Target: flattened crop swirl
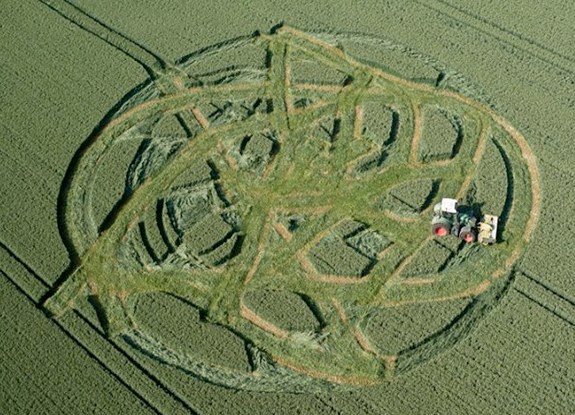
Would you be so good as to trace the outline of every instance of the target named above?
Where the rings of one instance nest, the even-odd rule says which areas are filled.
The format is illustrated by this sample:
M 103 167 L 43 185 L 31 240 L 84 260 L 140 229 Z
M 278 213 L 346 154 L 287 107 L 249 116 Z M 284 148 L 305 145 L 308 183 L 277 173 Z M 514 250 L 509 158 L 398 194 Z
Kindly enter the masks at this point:
M 281 390 L 301 392 L 385 381 L 439 354 L 468 334 L 509 286 L 514 266 L 535 231 L 541 206 L 539 174 L 535 156 L 524 136 L 491 108 L 459 93 L 407 80 L 359 62 L 334 45 L 285 25 L 269 35 L 257 35 L 253 41 L 266 46 L 269 60 L 266 80 L 203 85 L 186 76 L 183 67 L 170 66 L 146 87 L 153 97 L 137 91 L 129 105 L 112 113 L 79 155 L 65 190 L 65 220 L 68 242 L 79 258 L 76 266 L 44 305 L 56 317 L 73 307 L 76 297 L 88 294 L 98 297 L 109 334 L 119 334 L 135 347 L 203 379 L 231 387 L 265 391 Z M 513 230 L 522 229 L 520 237 L 509 231 L 510 242 L 481 251 L 472 247 L 439 248 L 441 252 L 453 251 L 440 271 L 409 280 L 403 273 L 426 244 L 435 242 L 428 234 L 429 205 L 412 218 L 378 207 L 379 194 L 396 185 L 424 178 L 436 180 L 462 199 L 469 194 L 488 139 L 498 129 L 508 134 L 513 152 L 518 148 L 529 176 L 530 208 Z M 118 263 L 119 253 L 149 207 L 170 192 L 174 183 L 195 159 L 216 153 L 219 192 L 231 191 L 233 202 L 241 206 L 242 249 L 223 265 L 176 269 L 158 261 L 135 270 Z M 131 314 L 131 299 L 152 292 L 166 292 L 182 297 L 204 310 L 212 320 L 250 338 L 252 373 L 242 374 L 204 364 L 169 347 L 138 328 Z M 202 129 L 168 160 L 121 200 L 102 226 L 95 223 L 92 207 L 96 172 L 117 141 L 143 123 L 183 112 Z M 411 305 L 447 302 L 467 298 L 470 302 L 439 331 L 424 334 L 418 343 L 390 353 L 381 350 L 364 331 L 372 312 Z M 396 158 L 366 178 L 351 177 L 346 150 L 354 161 L 366 155 L 352 152 L 364 138 L 362 124 L 368 115 L 363 104 L 387 100 L 390 105 L 405 106 L 403 128 L 410 133 L 401 159 L 396 145 Z M 481 124 L 466 155 L 455 154 L 448 160 L 426 164 L 417 162 L 417 148 L 422 132 L 421 100 L 439 105 L 454 101 L 469 122 Z M 244 293 L 261 287 L 283 289 L 307 296 L 310 304 L 333 318 L 315 333 L 291 333 L 244 304 Z M 269 110 L 218 125 L 201 108 L 212 99 L 239 100 L 263 96 Z M 342 85 L 299 84 L 294 77 L 293 55 L 299 54 L 348 74 Z M 342 275 L 321 270 L 337 268 L 323 252 L 314 246 L 331 243 L 362 270 Z M 244 155 L 246 143 L 256 134 L 273 149 L 263 158 L 266 165 L 251 176 L 241 170 L 263 159 Z M 483 273 L 475 270 L 473 258 L 485 254 L 502 261 Z M 361 234 L 365 238 L 380 238 L 380 249 L 370 250 L 351 238 Z M 357 230 L 345 235 L 337 228 L 347 221 L 361 223 Z M 455 278 L 463 262 L 470 260 L 471 278 Z M 314 103 L 298 108 L 294 100 L 297 94 L 313 97 Z M 355 343 L 353 350 L 337 355 L 343 341 Z M 297 170 L 298 156 L 310 158 L 304 170 Z M 314 128 L 327 137 L 318 145 Z M 212 275 L 214 281 L 198 278 L 201 273 Z M 298 217 L 304 226 L 291 226 Z M 233 138 L 242 136 L 238 149 Z

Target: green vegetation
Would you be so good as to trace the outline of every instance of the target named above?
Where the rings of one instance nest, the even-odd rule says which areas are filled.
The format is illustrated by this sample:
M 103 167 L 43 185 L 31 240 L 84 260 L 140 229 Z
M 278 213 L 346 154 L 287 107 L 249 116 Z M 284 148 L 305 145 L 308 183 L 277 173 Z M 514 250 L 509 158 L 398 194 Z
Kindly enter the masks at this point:
M 211 47 L 206 48 L 206 44 L 202 45 L 202 50 L 190 54 L 190 50 L 181 51 L 187 55 L 179 60 L 178 64 L 189 74 L 192 83 L 215 84 L 233 82 L 240 74 L 241 78 L 248 78 L 255 81 L 265 79 L 265 73 L 266 51 L 263 45 L 251 42 L 250 36 L 246 36 L 242 32 L 242 36 L 230 41 L 226 41 Z
M 200 321 L 200 311 L 192 305 L 180 299 L 165 294 L 155 293 L 141 296 L 134 308 L 133 316 L 139 329 L 147 332 L 153 337 L 162 342 L 169 347 L 189 355 L 196 356 L 200 360 L 213 364 L 224 365 L 236 370 L 246 371 L 250 368 L 245 351 L 245 345 L 243 340 L 222 327 Z
M 243 301 L 246 306 L 264 319 L 284 330 L 291 332 L 313 333 L 319 329 L 319 323 L 312 311 L 302 297 L 293 292 L 283 291 L 259 290 L 257 291 L 249 291 L 244 294 Z
M 430 277 L 435 275 L 446 266 L 449 259 L 453 256 L 453 252 L 434 239 L 431 239 L 426 242 L 402 271 L 401 275 L 405 277 Z
M 419 160 L 426 162 L 450 159 L 456 155 L 460 144 L 461 137 L 463 133 L 460 120 L 452 113 L 445 109 L 436 107 L 425 106 L 422 110 L 422 132 L 421 141 L 418 150 L 418 156 Z
M 116 179 L 119 178 L 125 178 L 127 171 L 139 149 L 140 143 L 135 140 L 130 140 L 118 143 L 115 147 L 115 156 L 106 158 L 102 163 L 102 167 L 97 172 L 94 182 L 94 202 L 93 206 L 94 216 L 94 220 L 97 224 L 101 224 L 117 202 L 124 194 L 126 190 L 126 181 Z
M 0 390 L 0 410 L 5 414 L 24 413 L 31 410 L 38 413 L 57 413 L 77 411 L 99 414 L 107 414 L 110 410 L 119 412 L 147 414 L 155 413 L 148 407 L 145 399 L 134 394 L 132 390 L 107 370 L 98 365 L 98 361 L 85 352 L 79 344 L 46 318 L 11 282 L 3 277 L 0 281 L 0 300 L 3 306 L 3 311 L 0 315 L 0 322 L 2 329 L 2 346 L 3 356 L 10 354 L 12 359 L 2 358 L 3 369 L 0 376 L 3 386 Z M 22 335 L 22 330 L 28 330 L 27 336 Z M 31 374 L 35 374 L 36 378 L 31 378 Z
M 469 299 L 460 300 L 415 304 L 383 309 L 376 309 L 367 317 L 366 322 L 365 332 L 371 342 L 382 355 L 396 355 L 413 348 L 425 340 L 425 336 L 431 336 L 441 330 L 463 311 L 470 303 Z
M 481 204 L 481 208 L 482 212 L 500 216 L 503 214 L 509 189 L 507 173 L 508 168 L 504 160 L 503 150 L 494 139 L 487 142 L 484 156 L 478 168 L 477 176 L 475 180 L 475 189 L 474 200 Z
M 277 146 L 277 141 L 273 135 L 267 136 L 263 134 L 255 134 L 257 135 L 244 137 L 240 145 L 237 157 L 237 163 L 241 168 L 253 171 L 261 175 L 264 169 L 267 165 Z
M 81 256 L 82 264 L 45 303 L 48 310 L 56 316 L 65 313 L 85 285 L 91 287 L 103 326 L 109 335 L 124 335 L 135 346 L 196 376 L 229 386 L 260 390 L 274 389 L 272 379 L 292 370 L 282 387 L 295 392 L 310 384 L 314 389 L 377 382 L 391 378 L 395 370 L 388 358 L 375 353 L 354 328 L 375 308 L 394 307 L 399 304 L 443 301 L 447 298 L 497 297 L 499 288 L 487 289 L 520 251 L 526 217 L 509 216 L 507 244 L 484 249 L 448 247 L 429 239 L 429 223 L 424 217 L 440 190 L 456 189 L 463 194 L 481 169 L 476 169 L 486 127 L 509 128 L 492 110 L 461 95 L 438 96 L 430 86 L 403 81 L 337 52 L 333 46 L 287 26 L 270 35 L 258 35 L 240 43 L 267 44 L 269 65 L 264 85 L 242 72 L 211 85 L 182 90 L 188 81 L 161 77 L 155 86 L 164 97 L 150 101 L 147 92 L 97 133 L 96 141 L 83 156 L 69 186 L 66 219 L 71 241 Z M 129 305 L 140 297 L 156 292 L 167 292 L 199 307 L 209 321 L 241 334 L 255 344 L 248 352 L 250 363 L 263 356 L 265 365 L 250 364 L 253 372 L 265 375 L 239 373 L 233 368 L 210 362 L 178 347 L 170 334 L 165 340 L 150 333 L 145 324 L 134 332 L 135 318 Z M 91 217 L 90 176 L 117 141 L 131 139 L 136 133 L 142 135 L 142 144 L 127 173 L 127 198 L 116 207 L 107 228 L 98 234 Z M 453 135 L 455 119 L 483 120 L 484 127 L 458 137 L 450 158 L 462 148 L 461 157 L 449 163 L 421 165 L 412 157 L 426 142 L 419 143 L 419 116 L 406 110 L 423 101 L 431 109 L 437 100 L 445 121 L 423 115 L 423 134 Z M 410 350 L 398 373 L 447 349 L 483 315 L 482 307 L 469 309 L 470 317 L 461 319 L 455 331 L 437 329 L 437 339 L 422 326 L 414 336 L 424 339 Z M 322 84 L 292 84 L 289 75 L 300 55 L 349 76 L 344 84 L 327 88 Z M 301 92 L 315 88 L 316 105 L 293 106 L 292 91 Z M 503 136 L 507 146 L 525 146 L 522 135 Z M 515 156 L 507 167 L 512 171 L 530 160 Z M 326 308 L 335 308 L 337 316 L 318 323 Z M 365 169 L 356 167 L 379 153 L 377 164 Z M 530 188 L 521 188 L 514 198 L 523 199 Z M 153 132 L 162 129 L 179 131 L 161 136 Z M 299 327 L 288 320 L 300 313 Z M 193 117 L 192 127 L 187 127 L 185 114 Z M 191 133 L 199 124 L 204 131 Z M 266 111 L 258 110 L 267 101 Z
M 346 243 L 360 253 L 365 256 L 373 260 L 377 258 L 378 254 L 382 253 L 386 248 L 390 246 L 391 242 L 380 233 L 371 229 L 368 229 L 346 238 Z
M 353 168 L 354 175 L 380 170 L 393 152 L 395 143 L 398 136 L 400 125 L 398 113 L 388 106 L 379 102 L 366 101 L 362 107 L 362 136 L 368 138 L 372 150 L 355 164 Z
M 393 109 L 379 102 L 375 102 L 367 101 L 363 107 L 363 113 L 362 134 L 369 137 L 374 141 L 380 144 L 393 141 L 397 132 L 393 129 L 399 127 L 399 125 L 393 125 L 399 121 L 395 120 L 396 114 Z
M 199 254 L 206 252 L 228 236 L 234 229 L 218 214 L 211 214 L 206 216 L 186 232 L 183 242 L 192 252 Z
M 353 276 L 364 276 L 372 262 L 369 258 L 357 251 L 340 239 L 328 236 L 323 239 L 309 251 L 308 256 L 318 272 L 325 274 Z
M 415 2 L 336 4 L 327 12 L 315 3 L 291 2 L 281 9 L 263 2 L 227 4 L 217 10 L 203 3 L 127 4 L 110 7 L 109 2 L 53 0 L 4 5 L 0 29 L 6 65 L 1 77 L 5 99 L 0 114 L 3 180 L 0 186 L 4 209 L 0 210 L 0 278 L 15 285 L 4 289 L 2 332 L 8 336 L 0 366 L 6 388 L 0 403 L 0 413 L 105 413 L 123 411 L 184 414 L 257 413 L 569 413 L 575 381 L 569 345 L 573 343 L 573 239 L 568 237 L 573 192 L 572 95 L 569 18 L 574 9 L 565 4 Z M 482 212 L 500 214 L 500 240 L 492 247 L 463 246 L 453 237 L 429 241 L 429 206 L 455 193 Z M 298 303 L 312 330 L 281 335 L 264 325 L 266 312 L 289 310 Z M 268 35 L 269 26 L 283 20 L 316 32 L 312 35 L 345 52 L 285 34 L 285 27 Z M 293 293 L 264 300 L 254 316 L 240 308 L 248 293 Z M 336 248 L 321 253 L 334 273 L 317 272 L 313 251 L 330 239 Z M 352 276 L 340 274 L 348 255 L 366 258 L 370 263 Z M 25 304 L 65 312 L 51 323 L 40 313 L 28 319 Z M 374 67 L 418 82 L 415 86 L 373 75 Z M 435 187 L 425 198 L 423 188 L 406 184 L 431 181 Z M 386 205 L 398 190 L 409 204 Z M 429 121 L 428 109 L 444 113 L 434 121 Z M 422 110 L 422 129 L 416 129 L 417 108 Z M 361 382 L 384 382 L 377 387 L 358 387 Z M 358 67 L 348 56 L 368 65 Z
M 291 68 L 291 83 L 299 83 L 335 85 L 342 85 L 347 75 L 346 73 L 343 73 L 334 68 L 317 61 L 314 57 L 301 53 L 295 52 Z
M 385 207 L 403 216 L 411 216 L 420 214 L 426 208 L 430 205 L 438 189 L 439 184 L 431 178 L 424 178 L 406 182 L 392 188 L 389 192 L 384 204 Z
M 162 137 L 185 138 L 188 136 L 181 121 L 173 114 L 168 114 L 163 117 L 153 126 L 152 133 L 152 137 L 162 138 Z

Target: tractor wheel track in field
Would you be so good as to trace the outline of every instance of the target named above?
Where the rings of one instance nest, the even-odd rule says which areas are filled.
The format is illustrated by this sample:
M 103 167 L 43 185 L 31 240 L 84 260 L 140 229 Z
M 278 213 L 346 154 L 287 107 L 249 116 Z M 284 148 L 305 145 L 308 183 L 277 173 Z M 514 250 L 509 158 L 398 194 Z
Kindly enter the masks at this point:
M 140 64 L 153 79 L 161 75 L 168 69 L 177 70 L 175 66 L 167 63 L 167 61 L 137 42 L 122 34 L 91 15 L 81 8 L 66 0 L 37 0 L 46 6 L 57 13 L 68 21 L 102 40 Z
M 551 48 L 521 34 L 506 28 L 483 17 L 477 14 L 466 11 L 450 2 L 443 0 L 411 0 L 412 2 L 468 27 L 480 33 L 485 36 L 512 47 L 530 56 L 571 75 L 575 75 L 575 59 L 556 51 Z M 554 61 L 553 57 L 562 61 L 561 65 Z
M 408 89 L 452 98 L 465 104 L 484 114 L 491 116 L 492 120 L 500 125 L 507 130 L 515 141 L 519 141 L 524 138 L 504 120 L 496 115 L 492 110 L 482 105 L 459 94 L 449 91 L 437 91 L 433 87 L 402 79 L 379 70 L 369 68 L 374 74 L 386 80 L 396 84 L 401 85 Z M 287 113 L 287 105 L 285 99 L 280 101 L 277 95 L 285 97 L 287 93 L 285 75 L 288 73 L 285 54 L 286 49 L 284 46 L 283 51 L 278 52 L 284 59 L 272 60 L 272 71 L 278 72 L 281 76 L 278 77 L 279 81 L 272 82 L 269 86 L 271 92 L 276 91 L 279 93 L 274 95 L 277 103 L 276 106 L 285 107 L 283 111 Z M 338 49 L 308 36 L 294 29 L 288 27 L 277 30 L 286 33 L 297 38 L 319 46 L 323 49 L 328 50 L 337 57 L 338 61 L 345 61 L 349 66 L 359 70 L 369 70 L 344 54 Z M 124 119 L 128 120 L 135 114 L 144 111 L 149 107 L 155 105 L 155 102 L 150 101 L 129 110 L 112 121 L 98 134 L 103 136 L 110 130 L 123 123 Z M 474 289 L 465 290 L 455 296 L 447 296 L 446 299 L 458 298 L 468 296 L 476 296 L 487 288 L 486 284 L 482 284 Z M 245 88 L 256 89 L 263 85 L 251 84 L 249 85 L 233 85 L 229 87 L 208 87 L 208 89 L 228 90 L 233 89 L 241 90 Z M 261 245 L 252 268 L 254 271 L 247 274 L 246 281 L 248 282 L 254 273 L 265 251 Z M 192 88 L 192 89 L 175 93 L 175 98 L 182 94 L 182 98 L 186 98 L 192 93 L 210 93 L 198 88 Z M 143 184 L 138 190 L 138 194 L 142 194 L 148 186 L 152 186 L 152 182 L 148 181 Z M 175 99 L 171 94 L 166 97 L 157 99 L 158 102 L 169 101 Z M 519 143 L 525 157 L 525 153 L 530 151 L 526 143 Z M 339 378 L 324 374 L 319 377 L 325 378 L 342 380 L 344 378 Z M 130 223 L 134 223 L 138 217 L 136 214 L 127 225 L 126 229 L 130 230 Z M 269 225 L 262 230 L 263 240 L 267 235 Z M 536 168 L 536 165 L 528 166 L 531 174 Z M 414 138 L 420 136 L 415 128 Z M 416 145 L 412 145 L 412 154 L 417 147 Z M 359 380 L 350 378 L 353 384 Z M 123 212 L 119 212 L 114 217 L 119 217 Z M 537 201 L 537 195 L 534 194 L 533 200 Z M 539 208 L 535 202 L 532 207 Z M 207 128 L 208 124 L 200 121 Z M 216 130 L 211 136 L 218 134 Z M 534 174 L 531 175 L 532 179 L 537 176 Z M 199 121 L 201 117 L 195 116 Z M 531 215 L 532 220 L 536 215 Z M 279 120 L 279 117 L 273 118 Z M 516 258 L 512 257 L 514 262 Z M 349 126 L 354 130 L 353 126 Z M 527 235 L 524 239 L 528 239 Z
M 66 18 L 120 50 L 143 66 L 154 79 L 174 71 L 179 72 L 179 68 L 167 64 L 157 55 L 106 26 L 67 1 L 61 0 L 56 1 L 57 7 L 44 0 L 39 0 Z M 484 114 L 489 115 L 494 122 L 502 126 L 518 144 L 527 163 L 532 183 L 532 206 L 531 215 L 524 234 L 523 238 L 527 243 L 536 224 L 540 206 L 540 191 L 538 181 L 539 177 L 535 159 L 524 137 L 506 121 L 489 108 L 460 94 L 450 91 L 437 91 L 432 87 L 403 79 L 379 70 L 371 70 L 378 76 L 409 89 L 449 97 L 466 104 Z M 282 108 L 286 115 L 285 122 L 289 124 L 289 117 L 294 112 L 290 94 L 290 68 L 288 56 L 290 47 L 284 46 L 283 60 L 272 61 L 272 69 L 283 70 L 283 77 L 278 77 L 277 85 L 271 85 L 269 89 L 280 93 L 271 95 L 276 101 L 277 108 Z M 347 56 L 339 49 L 331 45 L 324 43 L 297 30 L 287 27 L 283 27 L 277 30 L 308 42 L 313 43 L 330 52 L 355 69 L 365 70 L 365 67 Z M 410 161 L 414 162 L 413 157 L 417 150 L 421 127 L 421 117 L 414 116 L 414 135 L 410 155 Z M 192 110 L 192 114 L 204 129 L 210 128 L 205 116 Z M 520 252 L 518 247 L 517 255 L 512 255 L 506 266 L 511 267 L 518 258 Z M 356 134 L 358 114 L 356 110 L 355 124 L 350 127 Z M 172 81 L 176 87 L 180 84 L 181 80 L 177 78 Z M 277 117 L 273 120 L 281 125 L 283 121 Z M 122 49 L 122 44 L 127 41 L 129 47 Z M 477 291 L 470 291 L 468 295 L 478 295 Z M 335 376 L 336 383 L 342 380 Z M 481 284 L 477 289 L 484 288 Z M 288 363 L 287 367 L 295 366 Z M 295 371 L 302 371 L 298 367 Z M 116 219 L 114 214 L 111 220 Z M 70 255 L 74 257 L 73 250 Z M 418 106 L 415 111 L 420 111 Z M 324 373 L 319 377 L 325 377 Z
M 514 290 L 524 296 L 528 299 L 552 314 L 553 315 L 571 326 L 575 329 L 575 320 L 557 311 L 551 306 L 544 303 L 528 292 L 514 286 Z
M 144 396 L 130 384 L 130 380 L 124 378 L 107 365 L 103 359 L 99 358 L 96 351 L 91 350 L 89 346 L 83 343 L 81 339 L 74 333 L 74 329 L 70 327 L 65 321 L 50 319 L 65 335 L 69 338 L 107 373 L 141 401 L 156 414 L 161 415 L 166 414 L 159 407 Z M 153 375 L 126 354 L 112 342 L 109 341 L 102 332 L 95 327 L 86 317 L 75 309 L 73 316 L 75 316 L 80 319 L 82 323 L 88 325 L 92 331 L 103 337 L 111 345 L 126 358 L 127 358 L 134 367 L 143 372 L 144 375 L 152 381 L 165 393 L 172 399 L 180 405 L 186 408 L 187 412 L 193 415 L 198 413 L 190 407 L 187 403 L 172 392 L 168 387 L 163 384 Z M 35 307 L 40 307 L 36 300 L 20 287 L 17 282 L 4 272 L 0 270 L 0 274 L 5 278 Z M 45 282 L 42 286 L 46 287 Z M 67 318 L 75 318 L 71 316 Z
M 153 383 L 161 393 L 168 397 L 191 414 L 200 414 L 194 409 L 187 402 L 172 391 L 159 379 L 131 357 L 114 342 L 109 339 L 92 321 L 79 310 L 75 310 L 72 319 L 79 319 L 79 323 L 87 326 L 97 336 L 107 343 L 127 364 L 131 365 Z M 90 349 L 75 332 L 74 326 L 69 324 L 70 320 L 61 321 L 57 319 L 49 319 L 92 359 L 109 374 L 119 382 L 157 414 L 163 415 L 164 413 L 157 404 L 152 403 L 149 399 L 143 396 L 130 382 L 126 375 L 122 376 L 107 364 L 106 359 L 98 356 L 98 352 Z M 5 244 L 0 241 L 0 248 L 5 252 L 23 269 L 24 273 L 31 276 L 39 292 L 49 292 L 50 285 Z M 36 308 L 43 310 L 42 300 L 22 287 L 19 281 L 0 269 L 0 274 L 5 278 Z
M 454 91 L 446 90 L 436 90 L 433 86 L 427 85 L 404 79 L 376 68 L 371 70 L 382 78 L 410 89 L 418 91 L 431 93 L 441 96 L 452 98 L 471 107 L 488 116 L 497 124 L 498 124 L 510 135 L 521 149 L 523 158 L 528 167 L 532 189 L 532 206 L 530 218 L 525 230 L 523 238 L 527 243 L 529 241 L 538 221 L 540 209 L 541 190 L 540 189 L 540 176 L 535 157 L 530 146 L 524 136 L 514 127 L 509 122 L 499 115 L 492 109 L 474 100 Z M 345 60 L 356 66 L 361 64 L 349 57 L 340 49 L 335 46 L 325 43 L 296 29 L 286 27 L 284 30 L 288 33 L 306 40 L 311 43 L 319 45 L 328 50 L 341 59 Z
M 514 289 L 521 294 L 545 309 L 551 313 L 556 317 L 564 321 L 575 328 L 575 299 L 567 294 L 543 281 L 541 278 L 534 276 L 520 267 L 519 270 L 518 282 L 514 285 Z M 554 304 L 549 304 L 549 297 L 558 299 Z M 523 283 L 523 279 L 528 283 Z

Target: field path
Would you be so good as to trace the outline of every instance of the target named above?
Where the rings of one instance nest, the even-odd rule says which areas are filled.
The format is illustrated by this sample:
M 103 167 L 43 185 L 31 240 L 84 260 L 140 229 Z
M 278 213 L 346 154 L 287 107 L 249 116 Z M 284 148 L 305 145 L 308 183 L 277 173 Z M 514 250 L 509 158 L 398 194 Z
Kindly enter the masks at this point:
M 414 166 L 417 165 L 418 157 L 418 151 L 421 139 L 422 131 L 422 115 L 420 105 L 420 103 L 416 101 L 412 101 L 413 117 L 414 117 L 413 122 L 414 129 L 413 130 L 413 136 L 410 153 L 409 160 L 410 165 Z
M 378 68 L 373 68 L 359 62 L 347 55 L 339 48 L 291 27 L 283 26 L 280 30 L 319 46 L 331 52 L 342 60 L 357 68 L 362 68 L 369 71 L 385 80 L 415 91 L 426 92 L 434 95 L 451 98 L 465 104 L 490 117 L 495 123 L 500 125 L 514 140 L 521 149 L 523 160 L 527 164 L 531 182 L 532 196 L 532 203 L 529 219 L 523 234 L 523 241 L 529 242 L 539 219 L 541 204 L 540 176 L 536 158 L 526 138 L 508 121 L 503 118 L 492 109 L 462 94 L 449 90 L 438 90 L 433 86 L 410 81 L 384 71 Z M 520 255 L 512 256 L 513 262 L 506 265 L 510 267 Z M 413 144 L 409 159 L 413 159 Z
M 169 72 L 187 75 L 176 65 L 163 58 L 158 54 L 100 21 L 78 6 L 65 0 L 38 0 L 42 3 L 57 13 L 70 22 L 80 27 L 80 28 L 102 40 L 140 64 L 153 79 L 160 78 Z
M 242 302 L 240 304 L 240 316 L 251 322 L 263 330 L 276 336 L 283 339 L 287 339 L 289 337 L 289 333 L 286 331 L 281 329 L 275 325 L 262 318 L 256 313 L 250 309 Z
M 72 212 L 66 219 L 73 225 L 71 243 L 77 247 L 80 258 L 78 268 L 85 272 L 67 275 L 70 291 L 59 289 L 51 298 L 70 301 L 57 304 L 62 312 L 73 306 L 73 298 L 83 289 L 85 281 L 102 282 L 99 286 L 111 292 L 118 287 L 127 299 L 128 292 L 138 294 L 142 288 L 128 283 L 132 279 L 148 277 L 145 273 L 131 275 L 118 273 L 119 266 L 110 261 L 119 250 L 127 235 L 139 220 L 142 212 L 168 190 L 176 178 L 188 168 L 190 161 L 199 154 L 208 154 L 222 138 L 266 130 L 279 131 L 278 141 L 281 145 L 284 134 L 292 133 L 301 125 L 308 125 L 333 112 L 341 123 L 341 136 L 354 139 L 360 138 L 363 115 L 360 98 L 375 77 L 429 96 L 447 97 L 464 104 L 500 125 L 519 146 L 531 179 L 532 203 L 529 219 L 522 237 L 524 241 L 529 241 L 537 223 L 540 207 L 539 173 L 535 157 L 522 134 L 490 108 L 453 91 L 437 90 L 432 86 L 409 81 L 357 62 L 336 47 L 289 27 L 277 29 L 291 36 L 270 37 L 269 46 L 271 58 L 267 82 L 259 82 L 187 88 L 181 78 L 173 76 L 153 54 L 146 55 L 158 68 L 153 69 L 154 76 L 166 75 L 157 82 L 163 96 L 146 99 L 144 103 L 127 105 L 128 109 L 114 117 L 90 138 L 91 142 L 83 150 L 69 185 L 67 206 Z M 180 150 L 177 155 L 135 189 L 114 212 L 109 223 L 101 229 L 94 228 L 89 211 L 74 212 L 77 207 L 91 201 L 91 190 L 94 184 L 93 174 L 119 135 L 151 117 L 157 117 L 175 110 L 185 110 L 194 117 L 204 130 Z M 353 69 L 354 81 L 341 87 L 335 99 L 335 111 L 330 110 L 332 103 L 316 108 L 312 106 L 297 110 L 293 108 L 290 57 L 292 48 L 307 48 L 335 66 L 345 62 L 345 70 Z M 274 224 L 269 210 L 268 216 L 250 248 L 254 254 L 250 268 L 241 272 L 235 288 L 257 282 L 257 268 L 267 265 L 263 262 L 270 232 L 274 229 L 289 243 L 298 244 L 293 256 L 312 279 L 341 285 L 367 281 L 369 277 L 354 279 L 333 275 L 320 275 L 306 256 L 311 246 L 321 240 L 331 228 L 319 233 L 309 242 L 291 235 L 283 224 Z M 199 109 L 205 100 L 224 95 L 229 101 L 250 98 L 255 93 L 271 100 L 273 111 L 255 114 L 252 119 L 237 119 L 224 126 L 211 125 Z M 282 365 L 315 378 L 328 380 L 334 383 L 366 384 L 375 382 L 368 374 L 363 377 L 333 375 L 352 373 L 340 370 L 341 359 L 333 373 L 315 372 L 316 363 L 301 367 L 291 355 L 275 350 L 275 360 Z M 422 131 L 421 99 L 411 99 L 413 110 L 413 131 L 406 169 L 401 170 L 401 178 L 427 173 L 417 160 Z M 420 247 L 412 253 L 405 252 L 391 276 L 376 290 L 378 299 L 371 305 L 392 307 L 406 303 L 404 295 L 397 301 L 385 298 L 391 288 L 403 283 L 401 273 L 420 251 Z M 290 333 L 265 320 L 243 303 L 240 294 L 239 305 L 234 303 L 234 312 L 261 329 L 281 339 L 290 339 Z M 490 287 L 492 279 L 478 280 L 476 285 L 458 286 L 434 294 L 432 301 L 478 296 Z M 380 356 L 362 331 L 350 323 L 349 330 L 356 340 L 362 356 L 368 356 L 364 351 L 386 362 L 386 368 L 393 368 L 396 361 L 393 356 Z M 474 169 L 481 159 L 491 122 L 484 122 L 473 158 Z M 468 168 L 457 197 L 462 197 L 469 187 L 473 177 Z M 178 291 L 177 285 L 148 284 L 145 290 Z M 433 174 L 452 174 L 447 161 L 433 166 Z M 521 250 L 518 246 L 505 263 L 506 268 L 513 266 L 520 256 Z M 387 217 L 405 223 L 416 222 L 422 219 L 397 218 L 386 212 Z M 206 309 L 221 311 L 228 310 L 213 301 Z M 183 294 L 191 299 L 200 294 L 190 288 Z M 238 183 L 235 170 L 221 175 L 230 174 L 230 183 Z M 423 280 L 413 280 L 412 286 L 423 286 Z M 434 236 L 430 235 L 422 242 L 421 247 Z M 407 296 L 408 302 L 423 302 Z M 336 287 L 343 291 L 358 287 Z M 71 6 L 64 0 L 59 0 L 59 4 Z M 498 269 L 492 277 L 504 274 Z M 408 145 L 405 141 L 404 163 Z M 167 88 L 171 81 L 175 91 Z M 378 211 L 378 220 L 382 221 L 382 214 Z M 359 205 L 355 198 L 350 205 Z M 332 96 L 326 92 L 320 97 Z M 344 319 L 350 321 L 341 309 Z M 338 199 L 336 208 L 343 203 Z M 463 169 L 457 177 L 461 180 Z M 314 49 L 306 43 L 316 45 Z M 206 303 L 212 300 L 206 296 Z

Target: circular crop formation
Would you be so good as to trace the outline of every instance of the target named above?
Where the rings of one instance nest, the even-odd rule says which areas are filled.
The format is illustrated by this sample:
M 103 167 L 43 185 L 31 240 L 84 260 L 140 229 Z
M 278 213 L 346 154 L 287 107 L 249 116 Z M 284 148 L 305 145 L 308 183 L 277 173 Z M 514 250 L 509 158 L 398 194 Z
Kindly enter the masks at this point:
M 490 108 L 453 90 L 406 80 L 351 57 L 329 41 L 284 26 L 267 35 L 259 34 L 198 52 L 179 61 L 177 68 L 133 91 L 80 151 L 65 191 L 66 236 L 78 264 L 45 305 L 56 317 L 83 298 L 91 296 L 107 333 L 120 336 L 139 351 L 203 379 L 237 389 L 303 392 L 384 382 L 438 355 L 462 339 L 505 293 L 513 268 L 533 233 L 539 210 L 538 170 L 524 136 Z M 449 236 L 434 236 L 430 224 L 433 206 L 444 197 L 455 198 L 478 213 L 500 216 L 498 242 L 488 247 Z M 114 184 L 125 180 L 125 188 L 105 216 L 98 209 Z M 111 167 L 124 153 L 130 156 L 126 166 Z M 128 144 L 137 149 L 134 156 L 125 149 Z M 226 65 L 235 59 L 242 64 Z

